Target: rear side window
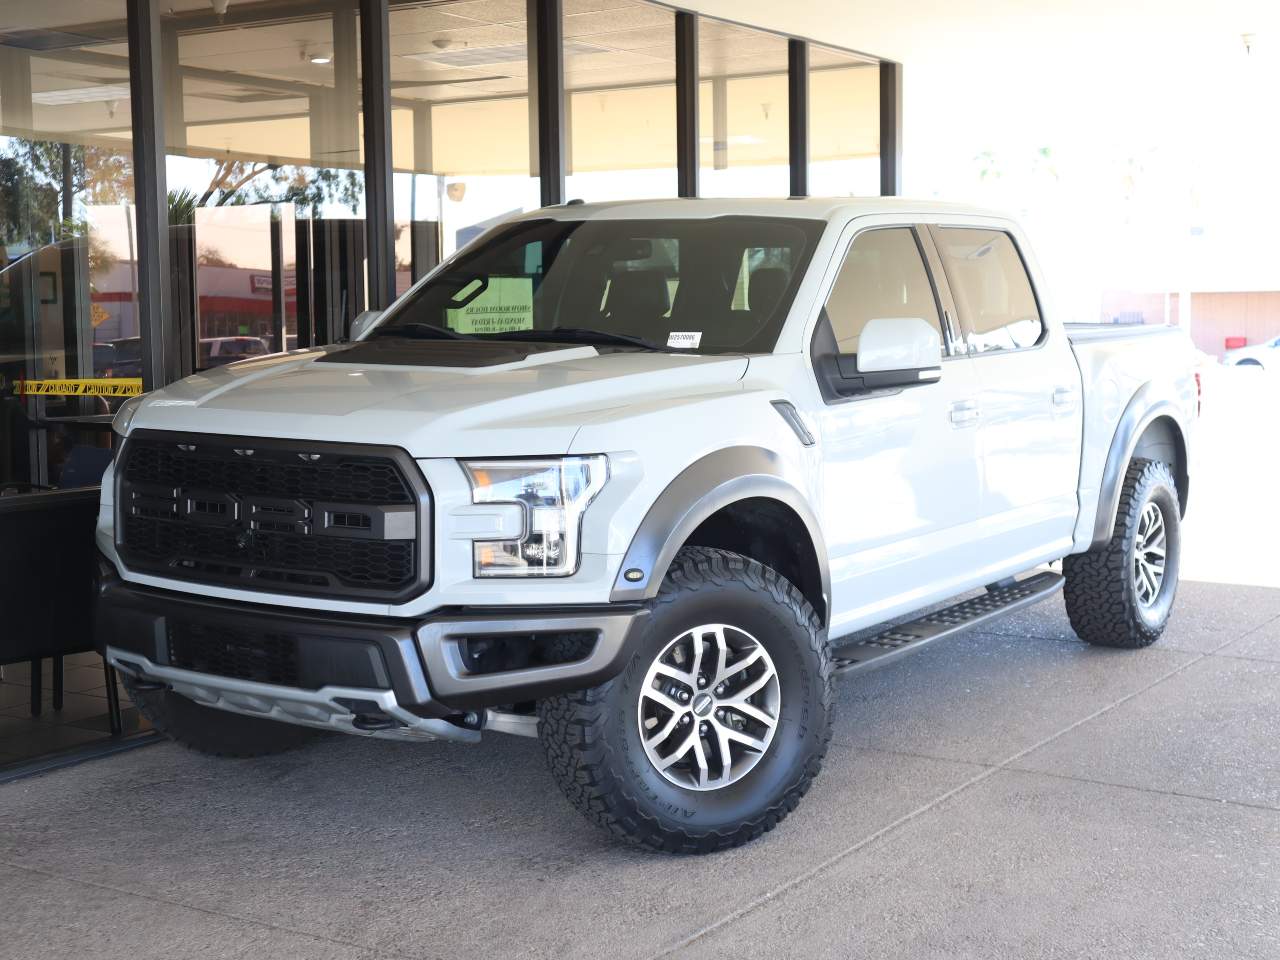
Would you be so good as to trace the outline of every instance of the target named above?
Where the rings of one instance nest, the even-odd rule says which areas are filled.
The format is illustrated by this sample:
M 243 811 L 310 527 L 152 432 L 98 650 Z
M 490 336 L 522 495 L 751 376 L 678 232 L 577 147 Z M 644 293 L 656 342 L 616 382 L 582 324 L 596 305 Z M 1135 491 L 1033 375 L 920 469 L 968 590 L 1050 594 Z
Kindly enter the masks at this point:
M 876 318 L 922 318 L 942 334 L 940 314 L 932 286 L 913 229 L 905 228 L 871 229 L 855 238 L 825 305 L 840 354 L 856 354 L 861 333 L 869 321 Z
M 949 227 L 934 230 L 935 241 L 941 255 L 962 325 L 971 349 L 978 353 L 1025 348 L 1035 345 L 1043 336 L 1044 326 L 1025 266 L 1011 237 L 1003 231 Z

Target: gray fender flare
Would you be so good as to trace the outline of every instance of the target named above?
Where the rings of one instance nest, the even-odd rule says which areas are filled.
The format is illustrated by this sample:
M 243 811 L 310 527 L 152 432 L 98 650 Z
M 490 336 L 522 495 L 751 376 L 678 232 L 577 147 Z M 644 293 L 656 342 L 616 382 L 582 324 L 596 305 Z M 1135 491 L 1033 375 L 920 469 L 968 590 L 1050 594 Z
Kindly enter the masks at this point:
M 746 499 L 765 498 L 781 502 L 798 514 L 817 557 L 825 606 L 830 611 L 830 573 L 825 540 L 809 502 L 790 477 L 786 463 L 774 452 L 760 447 L 740 446 L 721 449 L 701 458 L 677 475 L 652 505 L 639 526 L 624 557 L 610 597 L 611 601 L 635 601 L 655 597 L 677 551 L 702 522 L 724 507 Z M 627 571 L 641 571 L 637 579 L 626 579 Z
M 1107 545 L 1112 536 L 1118 507 L 1126 472 L 1144 432 L 1157 418 L 1168 417 L 1176 426 L 1176 442 L 1180 444 L 1181 463 L 1174 463 L 1181 489 L 1181 508 L 1185 513 L 1188 478 L 1186 439 L 1183 434 L 1182 413 L 1171 400 L 1153 400 L 1154 384 L 1147 383 L 1135 393 L 1122 414 L 1109 450 L 1100 485 L 1097 514 L 1095 518 L 1091 548 Z

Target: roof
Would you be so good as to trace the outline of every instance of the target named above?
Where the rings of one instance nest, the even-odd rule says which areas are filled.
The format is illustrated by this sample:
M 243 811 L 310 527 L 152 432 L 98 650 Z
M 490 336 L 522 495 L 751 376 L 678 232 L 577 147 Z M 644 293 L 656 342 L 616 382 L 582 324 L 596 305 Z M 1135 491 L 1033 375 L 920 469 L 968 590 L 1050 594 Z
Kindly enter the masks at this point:
M 680 198 L 582 203 L 573 202 L 537 209 L 524 214 L 519 219 L 695 219 L 735 215 L 806 218 L 820 220 L 881 214 L 948 215 L 1008 217 L 1002 212 L 967 205 L 896 197 L 839 198 L 800 197 L 796 198 Z

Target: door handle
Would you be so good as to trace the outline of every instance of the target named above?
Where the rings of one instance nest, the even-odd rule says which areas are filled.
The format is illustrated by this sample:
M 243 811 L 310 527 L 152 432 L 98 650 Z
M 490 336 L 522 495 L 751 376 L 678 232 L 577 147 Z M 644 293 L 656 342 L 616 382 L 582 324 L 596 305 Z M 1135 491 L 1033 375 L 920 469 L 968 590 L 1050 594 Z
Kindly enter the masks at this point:
M 1053 391 L 1052 398 L 1053 405 L 1057 407 L 1067 407 L 1074 406 L 1076 394 L 1074 387 L 1058 387 Z
M 962 427 L 976 423 L 980 418 L 980 407 L 976 400 L 955 401 L 950 407 L 949 418 L 954 427 Z

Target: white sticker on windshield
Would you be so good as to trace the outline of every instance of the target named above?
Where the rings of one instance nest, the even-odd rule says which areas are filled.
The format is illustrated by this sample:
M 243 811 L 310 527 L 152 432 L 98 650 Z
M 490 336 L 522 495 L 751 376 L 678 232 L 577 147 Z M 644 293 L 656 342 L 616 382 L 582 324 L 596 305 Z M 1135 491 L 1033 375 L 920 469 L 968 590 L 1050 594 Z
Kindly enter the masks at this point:
M 668 337 L 667 346 L 670 348 L 689 349 L 695 349 L 699 346 L 701 337 L 701 331 L 696 331 L 692 332 L 671 332 Z

